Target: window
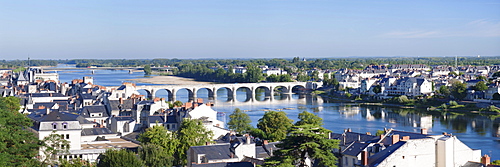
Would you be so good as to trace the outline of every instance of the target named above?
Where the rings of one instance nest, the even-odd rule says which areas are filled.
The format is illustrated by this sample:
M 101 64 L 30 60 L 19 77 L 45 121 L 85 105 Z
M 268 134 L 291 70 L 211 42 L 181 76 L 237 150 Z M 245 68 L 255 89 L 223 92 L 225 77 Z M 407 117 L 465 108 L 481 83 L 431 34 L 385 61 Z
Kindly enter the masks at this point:
M 63 129 L 67 129 L 68 123 L 65 122 L 61 125 L 63 125 Z
M 53 122 L 55 123 L 52 123 L 53 128 L 54 130 L 57 129 L 57 123 Z
M 66 139 L 69 139 L 69 134 L 66 134 Z

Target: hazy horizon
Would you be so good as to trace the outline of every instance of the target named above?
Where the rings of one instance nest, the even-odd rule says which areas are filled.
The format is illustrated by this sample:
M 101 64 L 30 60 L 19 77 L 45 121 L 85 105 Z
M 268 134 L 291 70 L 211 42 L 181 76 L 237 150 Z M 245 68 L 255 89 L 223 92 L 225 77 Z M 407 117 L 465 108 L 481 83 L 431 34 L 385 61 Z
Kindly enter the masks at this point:
M 500 56 L 500 2 L 495 0 L 473 1 L 426 1 L 404 2 L 393 0 L 371 1 L 366 0 L 356 1 L 319 0 L 307 1 L 239 1 L 233 2 L 216 0 L 172 1 L 55 1 L 0 1 L 0 60 L 51 59 L 153 59 L 157 58 L 172 59 L 229 59 L 278 58 L 290 59 L 294 57 L 309 58 L 419 57 L 476 57 Z

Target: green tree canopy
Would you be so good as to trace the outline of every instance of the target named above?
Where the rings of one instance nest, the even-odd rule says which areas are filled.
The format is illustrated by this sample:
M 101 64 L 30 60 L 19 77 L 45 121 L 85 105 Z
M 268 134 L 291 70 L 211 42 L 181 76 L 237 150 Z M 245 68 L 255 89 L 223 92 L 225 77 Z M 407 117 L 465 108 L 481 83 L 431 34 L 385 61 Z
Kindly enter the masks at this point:
M 374 85 L 373 92 L 377 94 L 381 93 L 381 89 L 382 91 L 381 86 L 382 85 L 376 85 L 375 87 Z
M 298 115 L 299 121 L 298 121 L 294 124 L 297 126 L 308 124 L 319 126 L 322 126 L 323 124 L 323 119 L 314 114 L 306 111 L 304 111 Z
M 498 93 L 494 93 L 492 97 L 494 101 L 495 100 L 500 100 L 500 94 Z
M 461 81 L 454 81 L 453 83 L 452 81 L 451 91 L 451 95 L 456 99 L 460 100 L 464 99 L 467 95 L 467 85 L 464 83 L 459 82 Z
M 26 130 L 28 128 L 32 126 L 33 124 L 31 120 L 22 114 L 18 112 L 20 104 L 20 99 L 15 97 L 0 97 L 0 162 L 0 166 L 33 166 L 29 164 L 35 164 L 37 160 L 33 159 L 38 153 L 39 148 L 41 145 L 41 143 L 35 135 L 35 134 Z
M 231 129 L 241 134 L 246 133 L 252 129 L 252 126 L 250 125 L 251 121 L 249 116 L 238 108 L 236 108 L 231 115 L 229 115 L 230 120 L 227 124 L 229 129 Z
M 139 156 L 146 166 L 151 167 L 166 167 L 173 166 L 173 160 L 174 160 L 172 155 L 168 153 L 169 150 L 164 149 L 164 147 L 158 145 L 152 144 L 142 144 L 140 148 L 139 149 Z
M 480 81 L 476 83 L 474 87 L 474 90 L 479 91 L 484 91 L 488 89 L 488 87 L 484 81 Z
M 150 75 L 152 72 L 151 66 L 149 65 L 145 65 L 144 67 L 144 71 L 145 75 Z
M 264 166 L 306 166 L 306 159 L 310 158 L 313 163 L 318 162 L 317 166 L 327 166 L 332 167 L 336 166 L 337 159 L 332 152 L 334 148 L 338 148 L 339 141 L 328 138 L 330 131 L 317 125 L 309 124 L 304 124 L 306 125 L 294 126 L 292 127 L 287 137 L 281 143 L 277 145 L 281 149 L 276 151 L 275 155 L 269 158 Z
M 60 135 L 55 133 L 55 130 L 54 132 L 47 136 L 42 140 L 43 142 L 43 146 L 42 144 L 41 151 L 42 149 L 45 156 L 45 159 L 42 161 L 51 165 L 54 165 L 58 163 L 58 159 L 57 155 L 66 154 L 68 154 L 70 148 L 69 144 L 70 142 L 64 139 L 64 137 Z
M 97 165 L 97 167 L 140 167 L 144 165 L 144 164 L 141 159 L 138 158 L 133 152 L 122 149 L 118 150 L 114 149 L 107 149 L 105 153 L 101 154 L 101 158 Z
M 279 141 L 285 139 L 286 136 L 289 129 L 293 124 L 293 120 L 289 119 L 286 114 L 285 112 L 281 111 L 280 112 L 274 111 L 269 111 L 264 114 L 262 118 L 258 120 L 257 128 L 261 130 L 262 131 L 264 136 L 261 136 L 265 139 L 267 139 L 273 141 Z
M 248 65 L 250 66 L 247 66 L 247 71 L 245 73 L 245 82 L 251 83 L 255 83 L 260 81 L 264 78 L 263 75 L 262 70 L 256 66 L 252 65 Z
M 187 163 L 187 156 L 186 154 L 188 150 L 191 146 L 195 146 L 204 145 L 208 142 L 211 142 L 211 138 L 213 134 L 212 131 L 210 131 L 205 128 L 200 120 L 186 119 L 184 119 L 180 126 L 178 131 L 177 132 L 177 137 L 180 143 L 177 151 L 176 154 L 177 165 L 186 165 Z
M 153 145 L 159 146 L 163 148 L 166 155 L 172 157 L 175 153 L 180 143 L 178 139 L 176 138 L 176 134 L 168 131 L 162 126 L 154 126 L 149 128 L 143 133 L 139 136 L 138 141 L 139 141 L 144 145 L 152 144 Z
M 444 85 L 443 85 L 439 87 L 439 93 L 445 96 L 449 96 L 451 93 L 448 87 Z

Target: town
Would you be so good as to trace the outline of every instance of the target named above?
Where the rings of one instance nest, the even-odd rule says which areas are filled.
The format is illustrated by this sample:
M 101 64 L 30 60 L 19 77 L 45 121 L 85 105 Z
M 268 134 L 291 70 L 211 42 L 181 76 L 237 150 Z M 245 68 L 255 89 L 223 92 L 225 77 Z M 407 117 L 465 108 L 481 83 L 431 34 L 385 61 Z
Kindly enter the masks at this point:
M 269 111 L 261 118 L 283 116 L 284 122 L 268 122 L 286 127 L 282 133 L 278 133 L 280 127 L 267 127 L 264 121 L 259 122 L 257 129 L 236 120 L 246 117 L 244 112 L 234 111 L 229 122 L 217 121 L 217 111 L 212 109 L 214 103 L 197 98 L 195 89 L 182 85 L 191 91 L 189 101 L 184 103 L 175 100 L 175 88 L 168 89 L 169 99 L 154 96 L 156 89 L 150 88 L 148 96 L 138 92 L 142 87 L 132 83 L 106 87 L 94 84 L 94 77 L 88 76 L 68 82 L 59 81 L 59 73 L 45 72 L 47 68 L 27 66 L 24 70 L 0 69 L 0 93 L 3 101 L 19 102 L 19 107 L 13 107 L 20 117 L 28 117 L 33 126 L 25 126 L 23 130 L 30 131 L 41 144 L 32 156 L 41 164 L 62 166 L 72 164 L 111 166 L 119 161 L 127 162 L 131 166 L 272 166 L 278 163 L 291 162 L 295 165 L 306 166 L 407 166 L 486 166 L 493 162 L 487 154 L 466 145 L 452 134 L 428 134 L 426 127 L 421 129 L 420 133 L 400 131 L 388 128 L 374 134 L 367 132 L 353 132 L 349 127 L 342 133 L 333 133 L 327 130 L 315 131 L 322 126 L 321 121 L 314 121 L 314 115 L 305 111 L 299 115 L 300 121 L 294 123 L 287 118 L 285 112 Z M 268 94 L 300 92 L 305 93 L 315 93 L 338 99 L 363 102 L 399 101 L 399 106 L 415 106 L 412 102 L 430 101 L 440 99 L 444 105 L 427 106 L 427 110 L 459 109 L 469 107 L 488 114 L 498 115 L 500 100 L 500 88 L 499 84 L 500 66 L 456 66 L 413 64 L 372 64 L 360 69 L 313 69 L 303 70 L 292 67 L 279 68 L 265 65 L 255 66 L 216 66 L 208 68 L 223 73 L 240 74 L 245 77 L 258 71 L 258 76 L 247 81 L 256 79 L 248 89 L 249 97 L 258 88 L 266 88 Z M 308 129 L 322 138 L 313 141 L 322 145 L 309 149 L 321 149 L 325 152 L 303 150 L 295 155 L 287 155 L 292 149 L 289 142 L 301 138 L 293 135 Z M 33 162 L 12 158 L 8 163 L 17 163 L 21 166 L 31 166 Z M 235 94 L 237 88 L 228 89 L 228 96 Z M 177 70 L 182 77 L 182 67 L 168 67 Z M 212 97 L 219 88 L 212 88 Z M 128 155 L 137 160 L 125 160 Z M 21 147 L 7 144 L 7 148 Z M 233 83 L 237 86 L 245 83 Z M 305 141 L 293 141 L 297 144 Z

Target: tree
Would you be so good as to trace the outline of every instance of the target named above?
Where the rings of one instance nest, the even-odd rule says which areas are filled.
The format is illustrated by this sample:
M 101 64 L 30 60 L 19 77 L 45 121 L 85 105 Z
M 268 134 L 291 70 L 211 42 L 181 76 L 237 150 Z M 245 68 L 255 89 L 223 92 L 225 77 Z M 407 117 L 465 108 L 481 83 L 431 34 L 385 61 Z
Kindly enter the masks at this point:
M 373 92 L 377 94 L 381 93 L 381 85 L 377 85 L 373 87 Z
M 140 158 L 144 163 L 146 166 L 151 167 L 162 167 L 173 166 L 173 156 L 168 153 L 169 150 L 164 149 L 164 147 L 158 145 L 152 144 L 142 144 L 142 145 L 139 149 L 138 153 Z
M 174 107 L 180 107 L 184 104 L 182 102 L 177 100 L 177 102 L 176 100 L 173 104 Z
M 492 97 L 494 101 L 495 100 L 500 100 L 500 94 L 498 93 L 494 93 Z
M 36 164 L 38 160 L 33 159 L 38 153 L 39 148 L 41 145 L 41 143 L 35 135 L 35 134 L 26 130 L 33 125 L 32 121 L 25 116 L 19 113 L 20 99 L 15 97 L 0 97 L 0 162 L 0 166 L 32 166 L 32 164 Z
M 319 162 L 311 166 L 329 166 L 331 167 L 336 166 L 337 160 L 335 156 L 332 152 L 333 148 L 338 148 L 339 140 L 328 139 L 329 134 L 331 131 L 317 125 L 309 124 L 304 124 L 306 125 L 293 126 L 290 131 L 288 136 L 279 144 L 277 146 L 282 149 L 276 151 L 275 155 L 269 158 L 264 166 L 275 166 L 279 163 L 279 166 L 306 166 L 306 159 L 308 158 L 313 162 Z
M 474 87 L 474 90 L 479 91 L 484 91 L 488 89 L 488 87 L 484 81 L 480 81 L 476 83 Z
M 383 130 L 377 130 L 375 136 L 379 136 L 385 134 L 385 131 Z
M 43 142 L 41 149 L 43 152 L 45 157 L 43 161 L 45 163 L 47 163 L 51 165 L 54 165 L 58 163 L 58 159 L 57 155 L 61 155 L 68 154 L 69 152 L 69 141 L 68 141 L 63 138 L 65 137 L 55 133 L 55 131 L 53 131 L 53 133 L 47 136 L 42 140 Z
M 145 75 L 150 75 L 152 72 L 151 66 L 149 65 L 145 65 L 144 67 L 144 71 Z
M 451 93 L 449 88 L 447 86 L 441 85 L 439 88 L 439 93 L 447 97 L 450 96 Z
M 133 152 L 125 150 L 125 149 L 118 150 L 114 149 L 109 149 L 103 154 L 101 154 L 101 158 L 97 165 L 97 167 L 126 167 L 124 166 L 131 167 L 139 167 L 144 165 L 144 164 Z
M 238 108 L 236 108 L 231 115 L 229 115 L 230 120 L 227 124 L 229 128 L 241 134 L 246 133 L 251 130 L 252 126 L 250 125 L 251 121 L 249 116 Z
M 272 74 L 268 76 L 267 75 L 266 80 L 268 82 L 279 82 L 280 78 L 276 75 L 274 74 Z
M 495 160 L 490 163 L 493 165 L 500 165 L 500 160 Z
M 301 119 L 294 124 L 297 126 L 308 124 L 310 124 L 320 126 L 324 125 L 323 124 L 323 119 L 314 114 L 306 111 L 301 112 L 303 113 L 299 113 L 298 118 Z
M 64 159 L 60 159 L 59 162 L 60 160 L 59 166 L 62 167 L 89 167 L 93 165 L 87 161 L 83 160 L 79 159 L 81 158 L 77 158 L 75 159 L 68 160 Z
M 162 147 L 166 155 L 171 157 L 175 154 L 180 143 L 178 139 L 176 138 L 176 134 L 168 131 L 162 126 L 157 126 L 159 125 L 148 128 L 144 133 L 143 133 L 139 136 L 138 141 L 145 145 L 142 146 L 144 146 L 150 144 Z
M 177 162 L 176 165 L 187 165 L 187 157 L 186 153 L 191 146 L 195 146 L 204 145 L 209 142 L 211 142 L 211 138 L 213 133 L 205 128 L 200 120 L 184 119 L 181 124 L 177 133 L 177 137 L 180 143 L 176 152 L 176 156 L 175 158 Z
M 456 81 L 452 83 L 451 90 L 451 95 L 456 99 L 460 100 L 464 99 L 467 95 L 467 87 L 465 83 L 461 83 L 460 81 Z
M 247 71 L 245 73 L 245 81 L 249 83 L 254 83 L 258 82 L 263 79 L 263 74 L 261 69 L 255 66 L 251 65 L 250 65 L 248 66 L 247 67 Z
M 292 82 L 291 76 L 288 74 L 281 74 L 283 75 L 279 75 L 279 81 L 282 82 Z
M 280 112 L 274 111 L 269 111 L 264 114 L 262 118 L 258 120 L 257 128 L 263 131 L 263 138 L 266 139 L 273 141 L 278 141 L 283 140 L 286 136 L 289 129 L 293 124 L 292 125 L 293 120 L 292 120 L 287 117 L 285 112 L 281 111 Z

